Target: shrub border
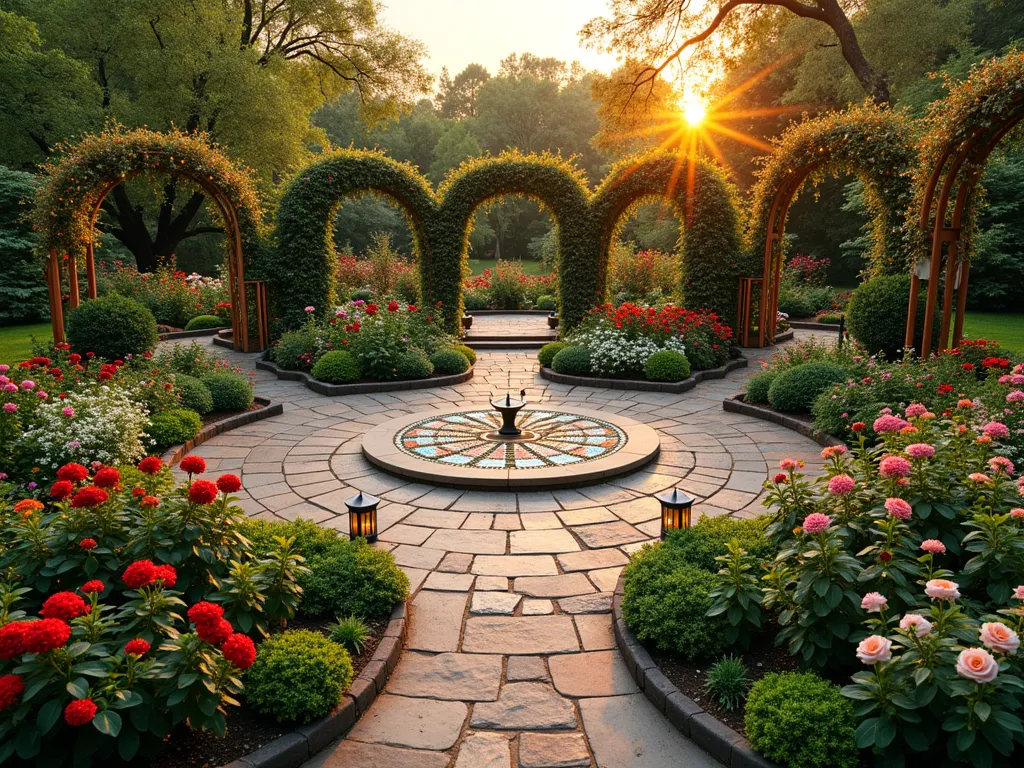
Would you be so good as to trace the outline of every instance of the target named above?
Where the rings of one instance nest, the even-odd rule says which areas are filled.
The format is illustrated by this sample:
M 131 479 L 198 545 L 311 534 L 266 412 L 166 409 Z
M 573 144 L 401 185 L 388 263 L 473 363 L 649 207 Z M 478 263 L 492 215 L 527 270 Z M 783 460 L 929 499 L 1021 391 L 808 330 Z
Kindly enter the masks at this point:
M 303 382 L 306 387 L 319 394 L 331 397 L 338 396 L 396 391 L 405 391 L 457 385 L 465 382 L 473 378 L 474 368 L 472 364 L 464 373 L 431 377 L 420 379 L 357 383 L 351 384 L 330 384 L 316 380 L 309 374 L 302 371 L 291 371 L 282 369 L 264 356 L 255 361 L 255 368 L 273 373 L 278 379 Z
M 328 715 L 283 735 L 254 751 L 219 768 L 295 768 L 314 756 L 350 730 L 383 691 L 387 681 L 397 665 L 406 641 L 408 624 L 406 617 L 409 598 L 393 608 L 388 626 L 371 659 L 343 694 L 343 702 Z
M 616 643 L 630 673 L 647 698 L 681 734 L 695 743 L 728 768 L 779 768 L 776 764 L 766 759 L 755 751 L 749 741 L 727 725 L 702 709 L 699 705 L 680 691 L 659 669 L 647 651 L 625 623 L 622 614 L 624 587 L 623 577 L 620 572 L 613 596 L 612 605 L 613 627 Z
M 723 410 L 744 415 L 778 424 L 813 440 L 824 447 L 840 445 L 846 445 L 843 441 L 820 430 L 814 429 L 812 425 L 788 415 L 777 412 L 763 406 L 746 402 L 742 393 L 723 400 Z
M 646 391 L 679 394 L 694 388 L 700 382 L 712 379 L 722 379 L 730 372 L 748 366 L 748 359 L 743 357 L 729 361 L 721 367 L 696 372 L 688 378 L 678 382 L 655 382 L 644 380 L 616 379 L 578 376 L 557 373 L 548 367 L 540 366 L 540 377 L 556 383 L 568 385 L 621 390 Z
M 170 446 L 161 456 L 165 464 L 173 465 L 180 461 L 183 456 L 194 448 L 218 435 L 283 413 L 283 403 L 276 403 L 266 398 L 255 396 L 254 402 L 261 404 L 262 408 L 232 415 L 203 426 L 199 432 L 192 440 Z

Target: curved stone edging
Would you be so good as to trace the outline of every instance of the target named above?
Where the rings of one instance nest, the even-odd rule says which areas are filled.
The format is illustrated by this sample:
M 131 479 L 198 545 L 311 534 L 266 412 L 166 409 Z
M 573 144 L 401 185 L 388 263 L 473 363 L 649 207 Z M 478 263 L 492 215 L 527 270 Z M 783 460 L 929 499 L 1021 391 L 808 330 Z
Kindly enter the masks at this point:
M 678 382 L 655 382 L 643 380 L 616 379 L 576 376 L 557 373 L 550 368 L 542 366 L 540 370 L 541 377 L 553 382 L 568 385 L 623 390 L 647 391 L 680 394 L 693 388 L 701 381 L 712 379 L 722 379 L 730 372 L 748 365 L 747 358 L 741 357 L 737 359 L 728 361 L 724 366 L 695 373 L 688 378 Z
M 371 659 L 343 694 L 343 701 L 330 714 L 281 736 L 253 752 L 237 759 L 219 768 L 296 768 L 342 736 L 365 714 L 374 700 L 381 694 L 401 655 L 407 635 L 408 598 L 393 610 L 386 630 Z
M 680 732 L 729 768 L 779 768 L 775 764 L 754 751 L 750 742 L 730 727 L 702 709 L 699 705 L 680 691 L 659 669 L 650 655 L 625 624 L 622 615 L 623 577 L 620 572 L 615 589 L 612 605 L 613 630 L 618 647 L 627 667 L 646 697 Z
M 464 373 L 451 375 L 433 376 L 424 379 L 400 380 L 385 382 L 369 382 L 349 384 L 330 384 L 316 380 L 310 374 L 300 371 L 290 371 L 281 368 L 267 359 L 261 358 L 255 361 L 255 368 L 273 373 L 280 379 L 303 382 L 310 390 L 326 396 L 337 396 L 395 391 L 404 391 L 457 385 L 465 382 L 473 377 L 474 366 L 472 365 Z
M 838 323 L 831 324 L 827 323 L 822 323 L 815 321 L 795 321 L 789 320 L 790 327 L 805 330 L 830 330 L 838 333 L 839 327 Z
M 790 329 L 780 334 L 777 334 L 775 338 L 775 343 L 777 344 L 793 340 L 795 335 L 792 325 Z
M 224 329 L 222 326 L 218 328 L 201 329 L 189 331 L 185 330 L 158 334 L 159 341 L 167 341 L 180 339 L 201 337 L 210 336 L 216 336 L 220 331 Z
M 263 405 L 260 409 L 236 414 L 203 426 L 195 438 L 183 444 L 172 445 L 163 453 L 162 459 L 166 465 L 175 465 L 184 455 L 197 446 L 222 433 L 283 413 L 283 404 L 273 402 L 266 398 L 255 396 L 254 401 Z
M 839 445 L 845 445 L 844 441 L 834 437 L 820 430 L 815 429 L 812 425 L 788 415 L 780 413 L 762 406 L 745 402 L 743 393 L 723 400 L 723 410 L 730 412 L 738 413 L 778 424 L 813 440 L 824 447 Z

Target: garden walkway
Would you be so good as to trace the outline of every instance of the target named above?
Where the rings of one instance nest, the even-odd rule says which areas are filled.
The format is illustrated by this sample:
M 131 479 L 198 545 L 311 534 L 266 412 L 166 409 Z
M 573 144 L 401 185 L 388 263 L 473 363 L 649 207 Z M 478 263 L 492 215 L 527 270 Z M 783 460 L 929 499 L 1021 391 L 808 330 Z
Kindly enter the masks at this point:
M 817 444 L 780 426 L 722 411 L 722 399 L 737 392 L 765 352 L 752 351 L 752 367 L 680 395 L 567 387 L 540 379 L 533 352 L 481 352 L 473 380 L 453 388 L 329 398 L 259 371 L 255 377 L 257 393 L 285 403 L 285 413 L 215 438 L 195 451 L 207 459 L 210 474 L 240 470 L 247 494 L 241 503 L 249 514 L 290 520 L 302 516 L 347 532 L 344 500 L 358 489 L 380 496 L 380 546 L 388 548 L 411 580 L 413 596 L 407 648 L 386 689 L 346 738 L 307 763 L 316 767 L 464 768 L 574 766 L 667 768 L 716 766 L 716 761 L 678 733 L 637 688 L 615 647 L 610 616 L 611 593 L 628 554 L 659 535 L 658 505 L 649 494 L 677 485 L 699 500 L 694 510 L 707 515 L 758 515 L 762 485 L 782 457 L 804 458 L 812 471 L 822 466 Z M 360 455 L 360 438 L 368 428 L 407 412 L 485 403 L 489 393 L 526 388 L 528 401 L 581 406 L 625 414 L 658 430 L 662 441 L 661 456 L 642 471 L 603 484 L 572 490 L 515 493 L 454 490 L 391 477 L 374 468 Z M 224 353 L 230 359 L 249 368 L 253 356 Z

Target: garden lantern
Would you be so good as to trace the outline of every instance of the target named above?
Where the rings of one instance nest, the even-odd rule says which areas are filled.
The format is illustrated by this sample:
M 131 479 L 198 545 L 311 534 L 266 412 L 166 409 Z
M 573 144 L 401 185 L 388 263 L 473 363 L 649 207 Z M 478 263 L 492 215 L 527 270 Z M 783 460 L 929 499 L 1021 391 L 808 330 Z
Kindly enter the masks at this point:
M 345 504 L 349 511 L 350 525 L 350 539 L 355 539 L 361 537 L 372 543 L 377 540 L 377 509 L 380 499 L 370 495 L 361 492 L 346 500 Z
M 693 499 L 679 489 L 675 487 L 673 490 L 654 495 L 661 505 L 661 540 L 665 539 L 668 531 L 687 529 L 691 526 L 691 515 Z

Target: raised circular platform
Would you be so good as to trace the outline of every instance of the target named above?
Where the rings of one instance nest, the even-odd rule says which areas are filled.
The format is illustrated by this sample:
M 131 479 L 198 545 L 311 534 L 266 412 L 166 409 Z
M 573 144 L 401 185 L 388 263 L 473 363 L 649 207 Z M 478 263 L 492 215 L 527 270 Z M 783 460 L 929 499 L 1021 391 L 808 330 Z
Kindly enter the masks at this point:
M 520 412 L 517 424 L 524 434 L 514 439 L 503 439 L 497 433 L 502 421 L 498 413 L 486 405 L 412 414 L 375 427 L 363 439 L 362 452 L 370 462 L 394 474 L 443 485 L 479 488 L 560 488 L 602 482 L 608 478 L 637 470 L 658 456 L 660 438 L 652 428 L 623 416 L 584 408 L 528 406 Z

